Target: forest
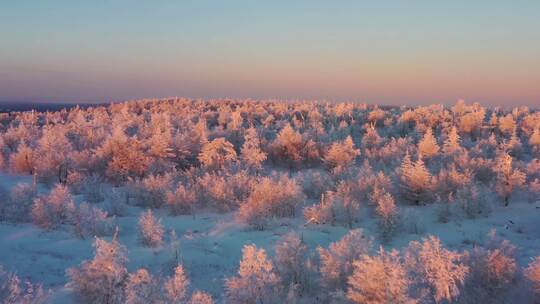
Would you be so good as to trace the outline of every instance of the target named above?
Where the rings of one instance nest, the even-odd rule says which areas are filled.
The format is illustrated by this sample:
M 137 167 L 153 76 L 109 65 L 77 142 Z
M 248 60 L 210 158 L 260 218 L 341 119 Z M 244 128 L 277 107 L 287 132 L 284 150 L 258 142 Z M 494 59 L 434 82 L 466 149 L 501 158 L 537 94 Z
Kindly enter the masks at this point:
M 222 303 L 262 304 L 281 303 L 540 303 L 540 111 L 526 107 L 490 108 L 460 100 L 452 106 L 439 105 L 399 107 L 349 102 L 171 98 L 138 100 L 42 112 L 32 111 L 10 112 L 0 118 L 0 303 L 180 303 L 199 304 Z

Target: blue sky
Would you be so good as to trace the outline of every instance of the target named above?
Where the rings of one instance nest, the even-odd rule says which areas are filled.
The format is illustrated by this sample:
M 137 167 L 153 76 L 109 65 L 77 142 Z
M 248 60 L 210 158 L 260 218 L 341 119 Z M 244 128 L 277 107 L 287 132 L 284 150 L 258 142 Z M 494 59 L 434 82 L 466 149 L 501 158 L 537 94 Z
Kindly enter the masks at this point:
M 8 1 L 0 0 L 0 100 L 51 101 L 108 101 L 147 97 L 183 96 L 194 97 L 233 97 L 352 100 L 391 104 L 454 103 L 458 98 L 494 105 L 540 105 L 540 1 L 227 1 Z

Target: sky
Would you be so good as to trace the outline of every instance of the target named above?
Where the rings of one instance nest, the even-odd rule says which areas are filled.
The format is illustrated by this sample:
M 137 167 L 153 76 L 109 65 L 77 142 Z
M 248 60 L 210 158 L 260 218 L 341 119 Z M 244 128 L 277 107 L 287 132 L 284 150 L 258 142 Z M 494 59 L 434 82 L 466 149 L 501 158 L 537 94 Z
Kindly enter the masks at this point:
M 540 0 L 413 1 L 346 1 L 308 0 L 302 1 L 222 0 L 86 1 L 72 0 L 28 1 L 0 0 L 0 101 L 56 102 L 106 102 L 140 98 L 180 96 L 199 98 L 253 98 L 318 99 L 406 105 L 437 103 L 454 104 L 458 99 L 490 105 L 540 105 Z

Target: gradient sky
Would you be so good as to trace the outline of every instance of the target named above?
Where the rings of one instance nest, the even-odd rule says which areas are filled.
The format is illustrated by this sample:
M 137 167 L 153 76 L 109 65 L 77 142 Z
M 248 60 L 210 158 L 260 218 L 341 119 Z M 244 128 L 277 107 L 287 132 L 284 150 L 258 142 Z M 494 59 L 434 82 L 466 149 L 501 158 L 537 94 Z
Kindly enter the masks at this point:
M 176 96 L 205 97 L 299 98 L 362 101 L 387 104 L 453 103 L 458 99 L 492 105 L 540 105 L 540 0 L 488 1 L 327 1 L 189 0 L 167 1 L 87 1 L 67 0 L 34 1 L 0 0 L 0 100 L 13 101 L 105 102 L 135 98 Z

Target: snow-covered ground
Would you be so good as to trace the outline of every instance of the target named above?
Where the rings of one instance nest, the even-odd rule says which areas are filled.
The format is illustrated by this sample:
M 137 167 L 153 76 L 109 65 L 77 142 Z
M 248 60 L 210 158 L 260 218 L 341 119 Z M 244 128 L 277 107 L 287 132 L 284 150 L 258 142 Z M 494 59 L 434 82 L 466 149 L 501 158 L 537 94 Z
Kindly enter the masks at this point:
M 171 242 L 170 232 L 174 231 L 178 239 L 179 256 L 191 281 L 191 288 L 205 290 L 218 299 L 222 296 L 224 279 L 236 272 L 241 256 L 241 250 L 244 245 L 252 243 L 264 248 L 272 255 L 275 243 L 282 236 L 290 231 L 298 232 L 312 249 L 318 246 L 325 246 L 343 236 L 349 229 L 342 227 L 306 225 L 301 218 L 279 220 L 270 229 L 263 231 L 250 230 L 234 222 L 234 214 L 198 213 L 193 216 L 169 216 L 163 211 L 156 211 L 155 215 L 160 217 L 167 232 L 166 244 L 157 250 L 140 245 L 137 234 L 137 220 L 142 209 L 130 207 L 127 216 L 117 218 L 120 242 L 127 247 L 129 260 L 128 267 L 131 272 L 143 266 L 157 274 L 169 275 L 176 259 L 176 247 Z M 405 225 L 386 247 L 399 249 L 407 245 L 409 241 L 418 239 L 429 234 L 438 236 L 447 247 L 459 250 L 470 249 L 482 242 L 490 230 L 495 229 L 500 237 L 510 240 L 517 248 L 517 258 L 520 265 L 525 266 L 540 253 L 540 204 L 517 201 L 506 207 L 499 203 L 493 203 L 491 213 L 487 216 L 474 219 L 459 218 L 443 224 L 437 220 L 438 206 L 400 206 Z M 7 270 L 16 272 L 21 278 L 42 283 L 53 292 L 52 303 L 74 302 L 68 289 L 64 287 L 67 280 L 65 272 L 67 268 L 78 265 L 84 260 L 93 257 L 92 238 L 78 239 L 67 228 L 48 232 L 29 224 L 12 224 L 0 223 L 0 262 Z M 376 218 L 366 208 L 361 220 L 355 228 L 362 228 L 367 235 L 377 236 Z M 2 174 L 0 178 L 0 184 L 8 189 L 21 182 L 31 182 L 31 177 Z M 416 233 L 406 226 L 416 222 Z M 78 203 L 83 199 L 76 196 Z M 375 248 L 381 245 L 375 241 Z

